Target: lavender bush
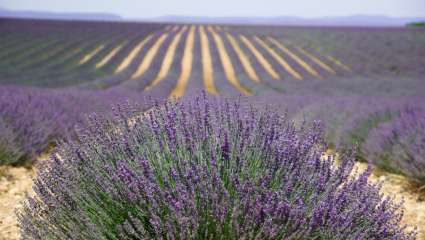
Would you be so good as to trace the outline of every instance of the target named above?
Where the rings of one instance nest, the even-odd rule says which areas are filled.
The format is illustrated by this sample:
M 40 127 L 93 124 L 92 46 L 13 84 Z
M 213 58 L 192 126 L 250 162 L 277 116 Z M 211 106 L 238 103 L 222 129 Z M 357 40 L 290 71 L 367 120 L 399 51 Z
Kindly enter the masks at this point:
M 325 116 L 319 114 L 318 119 L 323 119 L 326 125 L 332 129 L 332 134 L 328 134 L 328 141 L 332 141 L 336 147 L 342 150 L 351 149 L 354 144 L 358 147 L 357 156 L 358 160 L 368 161 L 369 156 L 364 151 L 363 145 L 367 140 L 371 131 L 381 124 L 390 122 L 397 118 L 401 112 L 407 109 L 423 109 L 421 103 L 425 102 L 423 98 L 409 97 L 392 98 L 382 97 L 352 97 L 346 99 L 330 98 L 331 102 L 337 100 L 338 103 L 331 104 L 328 108 L 332 110 L 337 110 L 333 113 Z M 318 110 L 322 111 L 323 107 L 319 106 Z M 325 109 L 323 113 L 328 113 Z
M 425 148 L 423 123 L 424 119 L 424 99 L 416 97 L 401 97 L 397 98 L 377 97 L 346 97 L 342 98 L 334 97 L 317 97 L 315 102 L 305 105 L 291 117 L 296 121 L 301 123 L 305 118 L 309 121 L 313 119 L 320 119 L 326 127 L 325 137 L 330 146 L 336 145 L 340 151 L 350 150 L 353 145 L 358 145 L 357 159 L 365 161 L 371 161 L 381 169 L 395 173 L 408 175 L 421 183 L 425 169 L 423 154 Z M 292 101 L 290 105 L 296 105 Z
M 297 128 L 284 117 L 266 110 L 260 111 L 252 107 L 243 107 L 237 102 L 204 97 L 157 106 L 143 115 L 132 104 L 118 105 L 113 119 L 92 114 L 87 126 L 78 131 L 78 140 L 62 143 L 48 161 L 41 163 L 40 172 L 34 184 L 35 196 L 28 198 L 18 215 L 23 239 L 414 239 L 415 232 L 407 232 L 399 225 L 402 215 L 400 205 L 379 194 L 379 187 L 368 182 L 369 170 L 356 177 L 349 176 L 353 169 L 352 157 L 345 155 L 340 165 L 336 166 L 332 159 L 320 160 L 325 147 L 319 122 L 310 127 Z
M 420 183 L 425 184 L 425 111 L 417 109 L 404 109 L 398 118 L 390 122 L 381 124 L 371 132 L 364 146 L 364 150 L 368 157 L 377 165 L 385 170 L 398 173 L 402 173 L 415 179 Z

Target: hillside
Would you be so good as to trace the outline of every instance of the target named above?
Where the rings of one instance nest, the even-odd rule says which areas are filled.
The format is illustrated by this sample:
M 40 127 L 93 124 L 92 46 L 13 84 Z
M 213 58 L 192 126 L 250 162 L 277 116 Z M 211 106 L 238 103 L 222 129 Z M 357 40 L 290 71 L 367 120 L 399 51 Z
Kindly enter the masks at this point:
M 0 7 L 0 18 L 13 18 L 36 19 L 43 19 L 66 20 L 87 20 L 92 21 L 96 20 L 97 21 L 101 20 L 106 21 L 118 21 L 122 19 L 120 16 L 114 14 L 104 13 L 72 13 L 58 12 L 36 11 L 24 11 L 8 10 Z
M 357 15 L 355 16 L 329 17 L 311 18 L 306 18 L 287 16 L 263 17 L 210 17 L 188 16 L 165 16 L 154 19 L 155 21 L 164 22 L 195 23 L 231 24 L 253 25 L 257 24 L 270 25 L 308 26 L 359 26 L 382 27 L 398 27 L 406 25 L 408 23 L 424 20 L 424 17 L 411 18 L 403 17 L 392 17 L 368 15 Z

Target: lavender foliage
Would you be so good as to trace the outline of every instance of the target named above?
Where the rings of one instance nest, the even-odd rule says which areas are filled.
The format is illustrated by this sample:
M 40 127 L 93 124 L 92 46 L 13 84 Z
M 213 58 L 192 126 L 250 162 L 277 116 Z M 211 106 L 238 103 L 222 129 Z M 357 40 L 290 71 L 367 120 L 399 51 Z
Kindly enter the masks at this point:
M 35 182 L 35 196 L 27 198 L 22 211 L 18 213 L 23 239 L 414 239 L 415 232 L 407 232 L 400 224 L 402 213 L 399 204 L 379 194 L 379 186 L 368 182 L 370 169 L 356 177 L 350 175 L 353 169 L 353 158 L 348 155 L 343 156 L 341 164 L 337 165 L 331 158 L 322 160 L 321 155 L 325 148 L 320 124 L 316 123 L 311 126 L 295 127 L 288 119 L 270 111 L 241 106 L 239 102 L 203 98 L 158 105 L 143 115 L 132 105 L 118 105 L 113 119 L 92 114 L 88 125 L 78 131 L 78 141 L 63 142 L 49 161 L 41 163 L 40 172 Z
M 4 87 L 0 87 L 0 135 L 1 153 L 0 164 L 16 164 L 22 162 L 26 159 L 34 159 L 42 151 L 46 149 L 53 140 L 60 135 L 64 135 L 68 133 L 72 127 L 67 123 L 75 121 L 71 118 L 74 114 L 64 114 L 64 109 L 60 107 L 66 98 L 55 94 L 50 95 L 41 90 L 32 90 L 24 88 Z
M 425 171 L 425 167 L 423 163 L 422 149 L 425 149 L 425 142 L 421 140 L 424 132 L 421 123 L 424 118 L 422 114 L 425 110 L 425 99 L 421 97 L 400 97 L 396 98 L 384 97 L 325 97 L 318 96 L 309 98 L 303 97 L 280 97 L 280 101 L 287 103 L 279 108 L 287 109 L 291 119 L 298 123 L 309 122 L 315 119 L 320 119 L 325 127 L 325 137 L 329 147 L 342 151 L 351 150 L 352 146 L 357 146 L 356 159 L 366 161 L 370 161 L 376 166 L 384 170 L 408 176 L 422 184 L 423 184 L 422 176 Z M 279 100 L 271 100 L 278 102 Z
M 393 172 L 399 172 L 411 177 L 424 185 L 425 183 L 425 111 L 416 109 L 406 109 L 401 112 L 399 117 L 393 121 L 381 124 L 371 132 L 369 137 L 364 147 L 366 153 L 375 164 L 386 170 Z
M 38 155 L 44 151 L 58 139 L 69 137 L 76 137 L 74 126 L 83 123 L 86 115 L 92 112 L 97 112 L 106 114 L 110 113 L 110 106 L 116 101 L 122 101 L 129 99 L 139 102 L 142 108 L 146 108 L 149 104 L 145 104 L 145 96 L 139 93 L 117 88 L 101 91 L 89 91 L 68 89 L 66 90 L 54 90 L 33 88 L 29 87 L 7 86 L 0 86 L 0 164 L 19 164 L 26 163 L 35 159 Z

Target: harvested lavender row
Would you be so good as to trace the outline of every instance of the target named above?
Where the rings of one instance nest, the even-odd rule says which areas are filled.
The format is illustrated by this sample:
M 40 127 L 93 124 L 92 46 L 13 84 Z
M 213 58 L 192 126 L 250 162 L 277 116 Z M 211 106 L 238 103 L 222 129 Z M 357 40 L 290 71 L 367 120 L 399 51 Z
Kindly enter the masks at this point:
M 27 198 L 23 210 L 18 213 L 23 239 L 414 239 L 416 233 L 407 231 L 400 224 L 402 212 L 399 204 L 379 194 L 379 186 L 369 183 L 370 168 L 356 177 L 349 177 L 354 165 L 352 157 L 343 155 L 341 165 L 335 166 L 332 159 L 321 160 L 321 154 L 326 148 L 319 123 L 296 127 L 284 117 L 270 111 L 241 106 L 239 102 L 203 97 L 157 106 L 144 115 L 133 105 L 117 105 L 114 119 L 92 114 L 87 126 L 78 131 L 78 141 L 63 142 L 49 160 L 42 163 L 34 186 L 35 196 Z

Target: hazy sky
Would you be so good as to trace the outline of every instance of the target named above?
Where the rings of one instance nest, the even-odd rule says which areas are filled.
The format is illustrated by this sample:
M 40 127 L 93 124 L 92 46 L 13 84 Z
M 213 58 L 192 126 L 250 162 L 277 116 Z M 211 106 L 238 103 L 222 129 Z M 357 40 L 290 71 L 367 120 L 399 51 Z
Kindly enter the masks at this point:
M 168 15 L 205 16 L 294 16 L 309 17 L 332 16 L 355 15 L 363 14 L 366 15 L 380 15 L 410 17 L 425 17 L 425 0 L 254 0 L 149 0 L 41 0 L 0 0 L 0 6 L 12 10 L 24 10 L 66 12 L 99 12 L 114 13 L 122 16 L 126 18 L 141 18 Z

